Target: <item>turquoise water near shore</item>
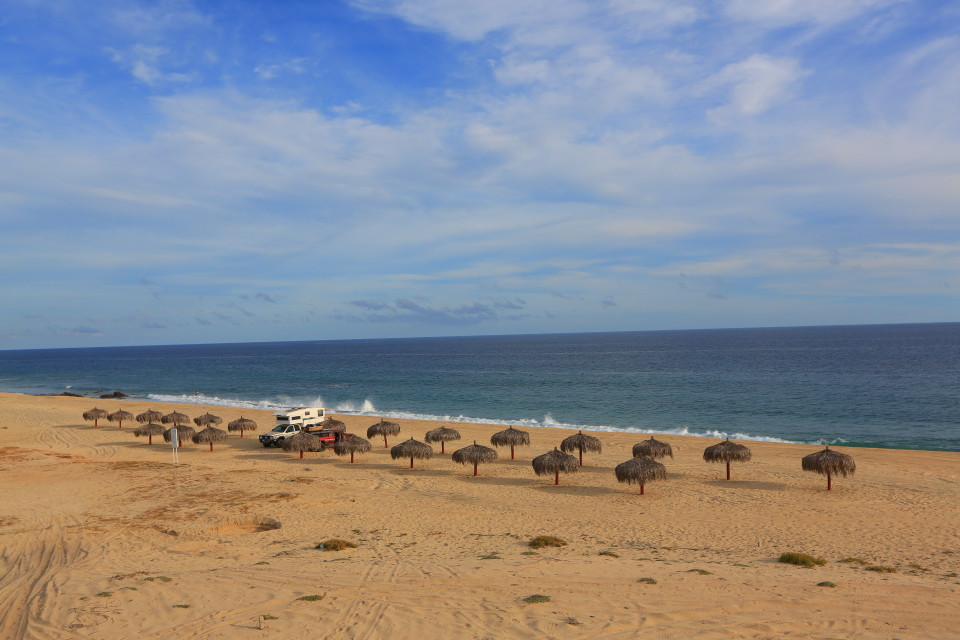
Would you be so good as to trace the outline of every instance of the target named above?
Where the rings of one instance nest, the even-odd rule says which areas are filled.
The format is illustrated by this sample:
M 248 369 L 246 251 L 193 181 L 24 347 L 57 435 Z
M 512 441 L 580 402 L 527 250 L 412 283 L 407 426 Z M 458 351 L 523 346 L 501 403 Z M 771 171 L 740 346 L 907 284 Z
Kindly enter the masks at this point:
M 932 324 L 742 329 L 259 343 L 0 351 L 0 391 L 45 394 L 67 392 L 94 396 L 115 390 L 158 403 L 203 403 L 265 409 L 321 404 L 336 412 L 379 416 L 540 426 L 736 437 L 742 439 L 960 451 L 960 323 Z

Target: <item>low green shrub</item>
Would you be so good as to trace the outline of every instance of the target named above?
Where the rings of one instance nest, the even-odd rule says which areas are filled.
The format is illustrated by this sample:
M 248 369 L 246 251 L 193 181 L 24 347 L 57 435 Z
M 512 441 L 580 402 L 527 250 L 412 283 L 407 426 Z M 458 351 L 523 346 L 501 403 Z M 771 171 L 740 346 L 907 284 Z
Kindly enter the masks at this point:
M 801 553 L 782 553 L 779 557 L 779 562 L 808 567 L 821 566 L 827 562 L 824 559 Z

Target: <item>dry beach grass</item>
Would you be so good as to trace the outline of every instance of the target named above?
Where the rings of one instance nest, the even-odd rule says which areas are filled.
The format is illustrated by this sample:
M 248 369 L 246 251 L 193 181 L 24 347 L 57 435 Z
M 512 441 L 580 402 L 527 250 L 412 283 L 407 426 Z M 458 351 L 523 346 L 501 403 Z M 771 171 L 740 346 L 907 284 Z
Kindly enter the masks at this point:
M 479 476 L 449 459 L 459 443 L 409 469 L 409 460 L 394 460 L 378 441 L 353 464 L 331 452 L 299 454 L 261 448 L 254 434 L 233 435 L 210 451 L 207 445 L 186 445 L 174 467 L 168 444 L 134 437 L 133 427 L 102 421 L 97 428 L 80 417 L 95 404 L 87 399 L 0 394 L 0 479 L 5 490 L 0 522 L 0 637 L 125 639 L 222 638 L 558 638 L 960 638 L 960 453 L 846 449 L 856 460 L 856 475 L 836 480 L 829 493 L 822 477 L 801 471 L 800 460 L 820 447 L 751 442 L 752 461 L 736 465 L 732 481 L 725 481 L 725 467 L 703 462 L 703 449 L 716 441 L 693 437 L 659 436 L 674 448 L 665 479 L 648 484 L 645 493 L 616 481 L 613 471 L 647 435 L 594 432 L 604 446 L 554 487 L 553 476 L 535 477 L 530 461 L 574 434 L 558 429 L 529 429 L 532 444 L 480 466 Z M 502 426 L 455 424 L 464 442 L 486 444 Z M 242 416 L 239 409 L 178 405 L 173 408 L 195 417 L 209 410 L 229 422 Z M 430 422 L 402 421 L 397 443 L 440 426 Z M 777 562 L 782 553 L 804 553 L 827 561 L 811 568 Z M 148 403 L 97 400 L 108 411 L 144 412 Z M 363 435 L 376 418 L 339 415 L 351 432 Z M 538 535 L 562 537 L 566 546 L 531 548 L 530 541 Z M 317 549 L 318 542 L 347 540 L 357 548 Z M 271 414 L 242 410 L 265 430 Z M 867 571 L 868 566 L 891 568 L 894 572 Z

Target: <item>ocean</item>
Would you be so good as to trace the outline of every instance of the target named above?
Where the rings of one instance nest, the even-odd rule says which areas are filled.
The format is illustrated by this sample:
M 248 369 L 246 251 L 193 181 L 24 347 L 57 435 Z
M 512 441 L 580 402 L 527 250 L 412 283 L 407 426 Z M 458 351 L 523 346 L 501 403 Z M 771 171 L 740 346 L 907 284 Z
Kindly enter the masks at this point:
M 159 403 L 202 403 L 271 410 L 319 404 L 335 412 L 402 419 L 427 419 L 721 437 L 740 439 L 891 448 L 960 451 L 960 323 L 932 324 L 770 328 L 257 343 L 0 351 L 0 391 L 32 394 L 73 393 L 95 397 L 118 389 L 134 398 Z

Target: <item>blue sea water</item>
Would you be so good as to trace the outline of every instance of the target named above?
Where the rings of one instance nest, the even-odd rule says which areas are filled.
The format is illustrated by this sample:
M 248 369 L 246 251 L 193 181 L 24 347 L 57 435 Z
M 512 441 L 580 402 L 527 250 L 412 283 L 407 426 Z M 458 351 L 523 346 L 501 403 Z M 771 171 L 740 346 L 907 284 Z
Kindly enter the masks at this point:
M 638 332 L 127 347 L 0 351 L 0 391 L 45 394 L 68 392 L 93 396 L 119 389 L 135 398 L 167 403 L 202 403 L 268 409 L 319 404 L 340 413 L 437 420 L 734 437 L 740 439 L 960 451 L 960 323 Z

